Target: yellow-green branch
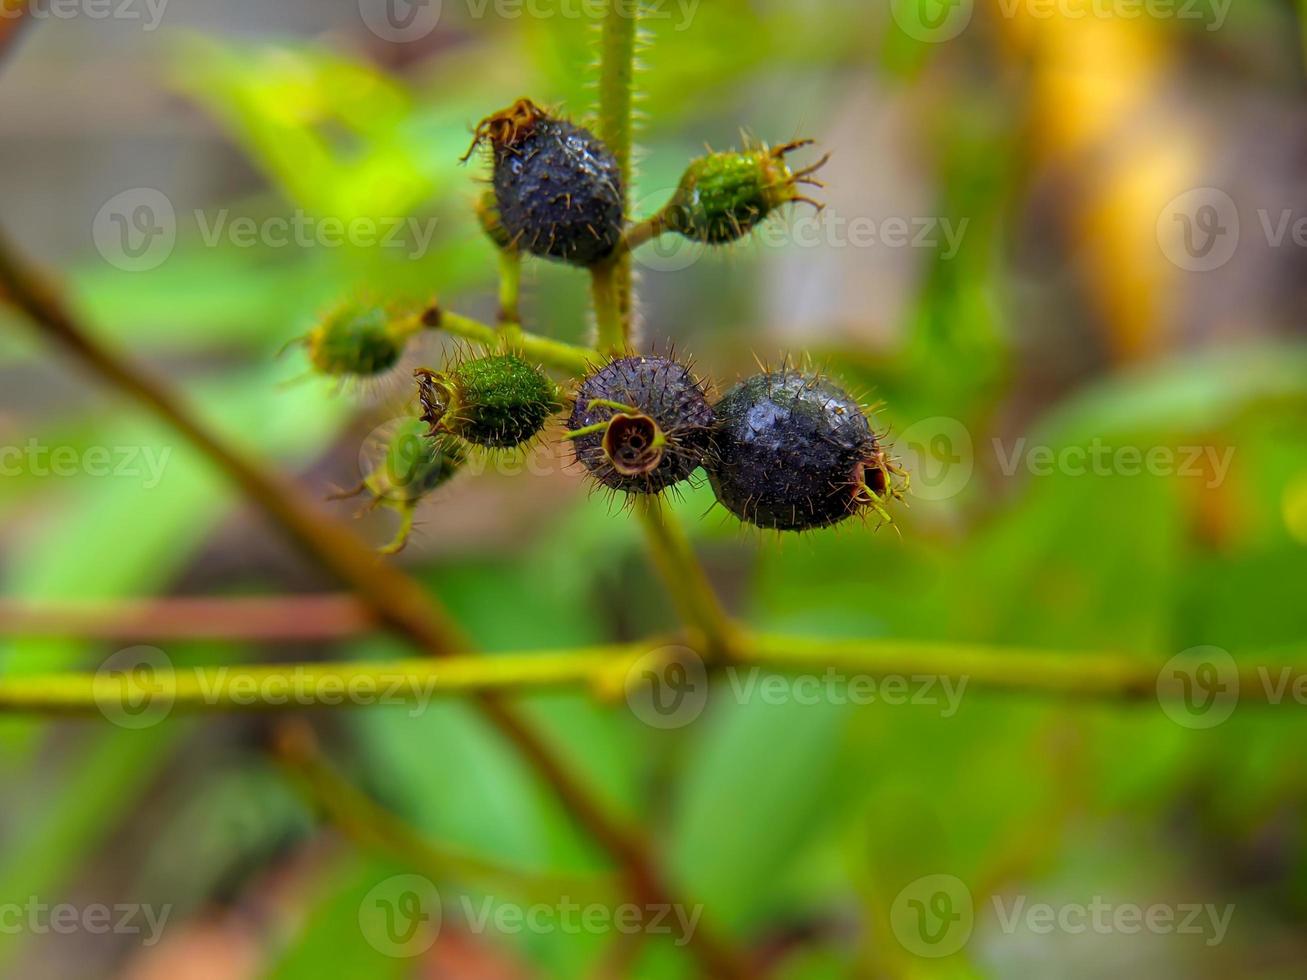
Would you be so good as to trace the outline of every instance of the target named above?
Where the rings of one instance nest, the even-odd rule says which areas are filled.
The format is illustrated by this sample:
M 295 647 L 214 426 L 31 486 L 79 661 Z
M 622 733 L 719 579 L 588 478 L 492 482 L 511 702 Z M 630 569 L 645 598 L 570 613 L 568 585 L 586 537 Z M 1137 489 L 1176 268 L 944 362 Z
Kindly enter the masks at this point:
M 499 328 L 450 311 L 440 309 L 427 314 L 436 327 L 452 335 L 472 342 L 489 349 L 495 349 L 507 336 L 530 359 L 572 375 L 586 374 L 600 358 L 593 350 L 522 331 L 517 323 L 505 323 Z
M 493 693 L 526 692 L 564 688 L 586 690 L 605 702 L 616 700 L 647 676 L 648 655 L 665 644 L 665 638 L 641 643 L 496 656 L 463 656 L 371 662 L 209 666 L 129 673 L 71 673 L 0 678 L 0 711 L 12 713 L 91 713 L 122 704 L 173 710 L 288 710 L 303 707 L 358 707 L 379 704 L 422 705 L 437 697 Z M 947 677 L 966 681 L 967 690 L 1126 701 L 1155 697 L 1182 698 L 1187 692 L 1182 678 L 1164 670 L 1165 661 L 1123 654 L 1057 651 L 996 646 L 873 639 L 840 640 L 757 633 L 739 635 L 732 663 L 715 665 L 716 671 L 757 669 L 778 674 L 830 677 Z M 1222 681 L 1236 682 L 1241 702 L 1302 705 L 1292 694 L 1299 677 L 1307 676 L 1307 665 L 1278 657 L 1261 662 L 1245 661 Z

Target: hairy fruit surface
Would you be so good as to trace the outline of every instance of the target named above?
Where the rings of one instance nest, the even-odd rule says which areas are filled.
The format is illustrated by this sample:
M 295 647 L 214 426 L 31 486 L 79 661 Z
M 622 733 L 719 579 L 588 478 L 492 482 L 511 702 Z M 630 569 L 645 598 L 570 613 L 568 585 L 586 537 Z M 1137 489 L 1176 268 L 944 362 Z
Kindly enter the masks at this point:
M 517 354 L 508 353 L 470 358 L 443 372 L 420 369 L 415 372 L 423 415 L 431 434 L 448 433 L 478 445 L 494 448 L 512 448 L 527 442 L 540 432 L 546 420 L 558 407 L 554 386 L 541 370 Z
M 687 367 L 670 358 L 638 354 L 613 360 L 585 379 L 578 388 L 572 413 L 567 424 L 577 459 L 604 486 L 632 493 L 657 493 L 689 477 L 702 462 L 709 445 L 713 414 L 703 389 Z
M 332 376 L 369 376 L 382 373 L 394 367 L 400 359 L 409 338 L 420 329 L 420 321 L 412 315 L 400 313 L 385 306 L 361 301 L 349 300 L 339 304 L 325 315 L 303 340 L 312 366 L 319 373 Z
M 900 472 L 888 463 L 859 403 L 830 380 L 795 370 L 783 370 L 751 377 L 731 388 L 716 406 L 715 449 L 707 468 L 718 500 L 742 520 L 765 529 L 792 530 L 818 528 L 840 522 L 870 505 L 883 515 L 882 501 L 899 493 L 890 483 L 890 472 Z
M 784 156 L 811 141 L 801 141 L 774 148 L 761 147 L 739 151 L 712 153 L 692 161 L 682 177 L 675 194 L 662 213 L 664 226 L 688 238 L 710 244 L 725 244 L 742 238 L 785 203 L 800 201 L 822 206 L 798 192 L 797 185 L 804 183 L 822 186 L 811 175 L 826 162 L 826 157 L 811 167 L 795 172 L 788 165 Z
M 524 98 L 505 110 L 489 117 L 478 126 L 474 147 L 485 139 L 493 153 L 493 185 L 499 219 L 511 245 L 535 254 L 587 267 L 610 255 L 622 237 L 624 217 L 620 170 L 612 151 L 588 130 L 553 116 Z
M 365 478 L 364 483 L 374 496 L 392 501 L 416 502 L 452 478 L 465 461 L 465 451 L 455 439 L 430 437 L 422 420 L 408 417 L 396 425 L 385 448 L 384 456 L 374 470 Z
M 385 554 L 394 554 L 403 549 L 413 528 L 415 510 L 419 502 L 458 473 L 465 460 L 465 448 L 451 437 L 430 438 L 421 419 L 401 418 L 378 428 L 364 445 L 364 478 L 355 488 L 335 495 L 334 500 L 366 494 L 370 499 L 365 511 L 380 506 L 396 512 L 400 517 L 400 524 L 392 540 L 378 550 Z

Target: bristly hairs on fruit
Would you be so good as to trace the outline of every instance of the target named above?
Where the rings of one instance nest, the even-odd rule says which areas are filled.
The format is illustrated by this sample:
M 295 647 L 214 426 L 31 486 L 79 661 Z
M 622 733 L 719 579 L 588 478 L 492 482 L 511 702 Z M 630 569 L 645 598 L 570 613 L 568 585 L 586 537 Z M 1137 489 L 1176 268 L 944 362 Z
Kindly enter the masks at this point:
M 547 420 L 562 407 L 559 390 L 538 365 L 533 364 L 520 352 L 507 345 L 501 351 L 475 352 L 461 347 L 441 371 L 421 367 L 414 371 L 422 420 L 427 423 L 429 436 L 449 435 L 486 449 L 524 449 L 540 435 Z
M 576 385 L 564 440 L 572 442 L 575 458 L 600 486 L 630 495 L 662 493 L 689 479 L 701 464 L 710 447 L 713 415 L 706 391 L 688 364 L 672 356 L 634 354 L 613 356 Z
M 282 353 L 295 346 L 305 349 L 310 369 L 289 383 L 320 377 L 332 379 L 336 393 L 348 390 L 368 402 L 381 402 L 397 390 L 418 356 L 414 349 L 416 339 L 431 325 L 424 319 L 423 311 L 427 304 L 404 300 L 379 301 L 364 292 L 337 300 L 323 311 L 311 329 L 283 346 Z
M 368 499 L 355 516 L 359 517 L 381 506 L 399 515 L 400 523 L 392 539 L 377 550 L 382 554 L 396 554 L 404 548 L 414 527 L 415 512 L 419 504 L 460 472 L 467 458 L 465 447 L 451 436 L 432 440 L 426 432 L 425 423 L 415 415 L 411 406 L 400 416 L 373 430 L 364 446 L 364 453 L 370 460 L 375 459 L 356 486 L 329 495 L 328 500 L 342 500 L 366 494 Z
M 906 472 L 890 457 L 871 428 L 867 407 L 822 373 L 791 368 L 787 357 L 779 370 L 767 370 L 738 382 L 716 403 L 713 454 L 705 463 L 718 501 L 741 520 L 765 529 L 801 531 L 834 525 L 870 510 L 885 523 L 894 524 L 886 504 L 901 499 L 908 488 Z
M 830 159 L 829 152 L 814 163 L 797 170 L 792 170 L 786 159 L 789 154 L 814 143 L 809 139 L 798 139 L 773 147 L 742 132 L 743 150 L 715 151 L 708 147 L 707 155 L 691 161 L 684 172 L 675 193 L 661 211 L 650 220 L 656 233 L 668 231 L 707 245 L 725 245 L 742 239 L 786 204 L 806 203 L 821 211 L 826 205 L 799 191 L 800 185 L 819 187 L 825 186 L 815 175 Z
M 487 116 L 477 125 L 467 159 L 484 142 L 491 146 L 492 182 L 500 219 L 512 245 L 525 252 L 589 268 L 609 257 L 619 245 L 624 229 L 624 204 L 621 169 L 612 151 L 591 131 L 547 111 L 529 99 L 521 98 L 509 107 Z

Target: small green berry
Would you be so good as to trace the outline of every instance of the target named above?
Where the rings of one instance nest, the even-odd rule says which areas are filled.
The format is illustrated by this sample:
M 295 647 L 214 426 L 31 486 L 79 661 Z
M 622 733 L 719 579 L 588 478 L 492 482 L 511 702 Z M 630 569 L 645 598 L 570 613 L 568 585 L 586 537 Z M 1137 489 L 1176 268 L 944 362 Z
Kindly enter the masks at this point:
M 470 358 L 441 373 L 419 368 L 415 373 L 424 419 L 431 434 L 448 433 L 475 444 L 495 448 L 509 448 L 521 445 L 538 434 L 546 421 L 559 407 L 554 386 L 541 370 L 516 354 L 508 353 Z
M 394 501 L 415 502 L 453 477 L 465 460 L 464 450 L 455 440 L 429 437 L 423 419 L 409 418 L 401 421 L 391 435 L 381 462 L 364 480 L 365 485 L 375 497 Z
M 785 203 L 804 201 L 820 209 L 822 205 L 796 191 L 799 184 L 822 185 L 811 175 L 827 162 L 828 157 L 803 170 L 792 171 L 785 159 L 785 155 L 812 142 L 799 141 L 774 148 L 762 147 L 730 152 L 713 153 L 692 161 L 682 178 L 675 194 L 661 214 L 661 223 L 668 229 L 691 239 L 711 244 L 723 244 L 739 240 Z
M 337 377 L 378 375 L 394 367 L 400 360 L 408 340 L 422 328 L 421 319 L 410 312 L 394 309 L 384 305 L 354 300 L 347 300 L 334 307 L 304 338 L 310 362 L 318 373 Z
M 378 429 L 365 447 L 369 460 L 364 465 L 370 468 L 360 484 L 352 490 L 336 495 L 338 499 L 366 493 L 371 499 L 367 510 L 381 505 L 400 514 L 400 526 L 391 542 L 379 549 L 383 553 L 392 554 L 402 550 L 411 531 L 416 507 L 421 500 L 456 475 L 465 461 L 465 449 L 455 440 L 448 437 L 433 439 L 428 436 L 424 422 L 417 418 L 404 418 Z M 377 459 L 374 466 L 370 459 Z

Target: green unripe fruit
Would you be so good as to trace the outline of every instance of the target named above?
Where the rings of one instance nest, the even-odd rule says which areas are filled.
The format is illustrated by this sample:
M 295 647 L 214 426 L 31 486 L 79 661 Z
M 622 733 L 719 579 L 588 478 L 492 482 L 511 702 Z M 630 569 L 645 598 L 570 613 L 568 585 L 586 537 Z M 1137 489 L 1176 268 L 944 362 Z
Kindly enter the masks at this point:
M 397 365 L 408 341 L 421 327 L 420 318 L 377 304 L 350 300 L 339 305 L 327 314 L 310 332 L 304 340 L 312 366 L 318 373 L 334 376 L 370 376 L 385 372 Z
M 415 417 L 401 420 L 390 435 L 382 460 L 364 480 L 364 485 L 375 498 L 396 502 L 415 502 L 452 478 L 466 459 L 464 449 L 453 439 L 430 438 L 424 421 Z
M 554 385 L 539 369 L 518 355 L 509 353 L 484 356 L 466 360 L 441 373 L 421 368 L 415 372 L 424 419 L 431 434 L 448 433 L 475 444 L 495 448 L 509 448 L 521 445 L 539 433 L 545 422 L 559 407 Z
M 366 494 L 370 499 L 365 511 L 381 506 L 400 515 L 400 524 L 392 540 L 378 550 L 385 554 L 393 554 L 403 549 L 412 530 L 416 508 L 419 502 L 458 473 L 465 459 L 465 447 L 451 437 L 432 438 L 428 436 L 424 422 L 416 418 L 402 418 L 386 424 L 374 431 L 365 444 L 360 460 L 366 475 L 356 488 L 334 495 L 335 500 Z
M 693 240 L 722 245 L 740 239 L 785 203 L 801 201 L 823 206 L 798 192 L 797 184 L 822 185 L 810 176 L 825 163 L 827 158 L 806 169 L 793 172 L 785 160 L 786 154 L 812 141 L 800 141 L 772 149 L 764 147 L 737 152 L 712 153 L 691 162 L 671 200 L 660 215 L 660 224 Z

